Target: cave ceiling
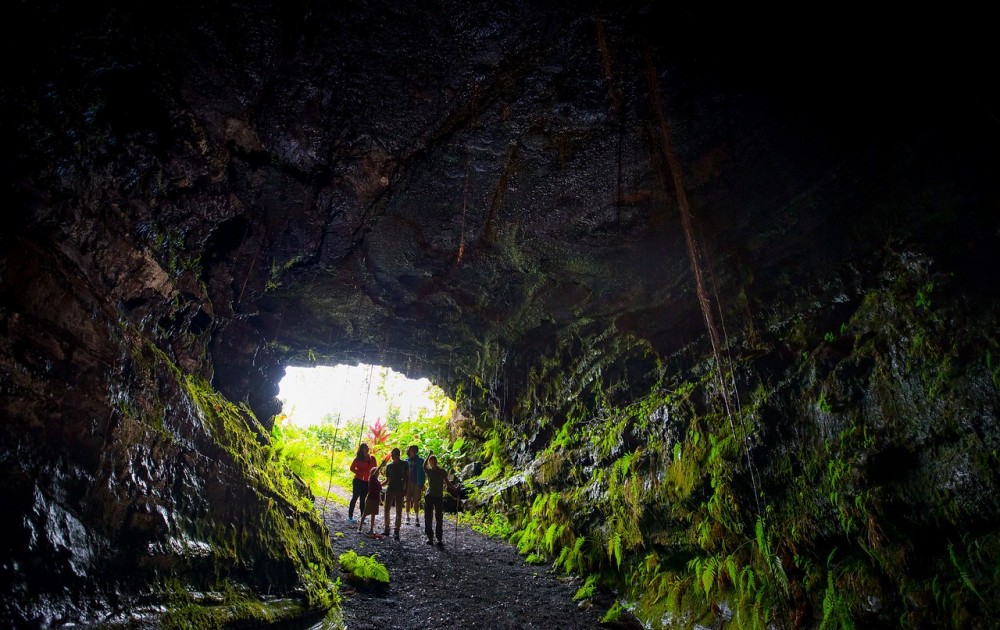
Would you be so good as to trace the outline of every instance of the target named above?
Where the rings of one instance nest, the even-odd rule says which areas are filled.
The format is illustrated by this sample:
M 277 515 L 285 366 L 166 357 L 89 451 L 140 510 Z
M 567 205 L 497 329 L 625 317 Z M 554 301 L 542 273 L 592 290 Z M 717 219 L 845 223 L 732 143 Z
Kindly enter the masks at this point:
M 4 104 L 25 124 L 8 138 L 24 149 L 11 169 L 29 211 L 8 223 L 17 230 L 42 229 L 58 207 L 65 222 L 105 206 L 121 225 L 108 231 L 152 252 L 163 268 L 180 259 L 175 291 L 198 303 L 189 324 L 211 329 L 216 374 L 254 364 L 273 380 L 275 368 L 291 363 L 372 361 L 445 379 L 452 364 L 471 368 L 486 345 L 529 358 L 569 329 L 615 326 L 669 352 L 694 340 L 702 329 L 660 118 L 665 120 L 717 295 L 725 308 L 754 308 L 890 241 L 915 239 L 934 247 L 940 209 L 969 214 L 969 240 L 996 209 L 996 110 L 980 87 L 992 64 L 971 37 L 963 48 L 926 43 L 915 31 L 857 24 L 854 16 L 801 16 L 789 23 L 770 15 L 655 3 L 288 3 L 105 7 L 101 12 L 68 5 L 21 7 L 26 44 L 15 53 L 30 62 L 10 69 Z M 235 396 L 253 385 L 234 379 L 220 385 Z M 75 162 L 44 161 L 78 145 Z M 59 119 L 61 126 L 47 136 L 30 126 Z M 138 299 L 124 303 L 137 319 L 146 306 Z

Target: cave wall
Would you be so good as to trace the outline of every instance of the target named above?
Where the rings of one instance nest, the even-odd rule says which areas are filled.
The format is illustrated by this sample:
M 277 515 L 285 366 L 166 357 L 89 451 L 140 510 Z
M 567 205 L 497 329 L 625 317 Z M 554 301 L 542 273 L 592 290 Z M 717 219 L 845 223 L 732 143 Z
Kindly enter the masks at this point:
M 463 430 L 482 444 L 483 475 L 472 482 L 478 502 L 508 515 L 511 525 L 491 527 L 511 539 L 532 562 L 551 563 L 559 571 L 592 576 L 618 589 L 627 605 L 646 623 L 666 627 L 731 623 L 737 627 L 764 627 L 773 622 L 798 627 L 989 627 L 995 614 L 996 566 L 1000 545 L 997 461 L 1000 368 L 996 362 L 998 302 L 980 279 L 942 270 L 926 254 L 889 247 L 864 263 L 849 265 L 786 296 L 785 308 L 756 313 L 728 326 L 721 372 L 714 356 L 697 344 L 662 358 L 644 341 L 612 328 L 578 329 L 563 336 L 552 353 L 533 363 L 524 386 L 509 392 L 500 354 L 482 381 L 470 382 L 463 405 L 481 412 L 466 419 Z M 727 413 L 722 390 L 728 390 L 733 413 Z
M 602 572 L 654 616 L 668 601 L 700 611 L 709 601 L 751 592 L 744 568 L 783 583 L 770 556 L 779 555 L 791 594 L 766 588 L 758 612 L 821 618 L 827 601 L 836 615 L 962 621 L 982 606 L 997 514 L 991 501 L 995 403 L 995 299 L 988 290 L 997 270 L 996 102 L 981 86 L 995 71 L 987 41 L 966 28 L 960 45 L 928 44 L 919 32 L 870 21 L 858 29 L 848 15 L 802 15 L 799 29 L 785 29 L 785 15 L 646 3 L 439 3 L 427 8 L 358 1 L 148 5 L 20 4 L 6 21 L 4 81 L 0 89 L 6 211 L 0 219 L 0 316 L 2 320 L 3 496 L 15 509 L 1 563 L 9 618 L 30 623 L 104 619 L 149 600 L 185 610 L 189 592 L 208 593 L 223 618 L 240 597 L 295 596 L 307 607 L 324 605 L 321 574 L 329 562 L 324 534 L 266 455 L 278 381 L 286 365 L 371 361 L 434 380 L 460 397 L 491 472 L 491 493 L 514 518 L 526 550 L 557 555 L 586 539 L 594 549 L 563 567 Z M 740 398 L 735 408 L 751 457 L 731 445 L 705 451 L 707 435 L 725 441 L 726 430 L 678 209 L 686 194 Z M 938 543 L 911 583 L 879 552 L 906 554 L 924 539 Z M 836 598 L 861 584 L 877 592 L 878 612 Z M 598 508 L 546 542 L 555 514 L 578 516 L 589 503 Z M 617 471 L 591 484 L 564 461 L 579 459 L 584 472 Z M 802 483 L 823 488 L 826 496 L 788 497 Z M 695 452 L 692 467 L 677 466 L 677 447 Z M 794 533 L 796 510 L 816 533 Z M 533 495 L 562 497 L 532 511 Z M 935 16 L 935 30 L 948 32 L 948 16 Z M 916 505 L 928 516 L 896 517 Z M 644 601 L 637 588 L 663 585 Z M 596 433 L 568 434 L 582 421 Z M 936 570 L 947 588 L 927 585 Z
M 215 392 L 205 379 L 211 372 L 205 348 L 205 331 L 195 332 L 201 311 L 184 284 L 106 224 L 63 222 L 58 236 L 43 230 L 9 243 L 3 265 L 3 399 L 3 502 L 9 511 L 4 527 L 3 624 L 40 628 L 65 624 L 184 627 L 197 621 L 274 620 L 324 609 L 330 604 L 331 553 L 327 533 L 313 510 L 311 493 L 270 460 L 268 433 L 247 406 L 238 407 Z M 137 304 L 143 318 L 131 319 L 121 310 L 124 303 Z
M 197 125 L 156 97 L 163 85 L 133 63 L 136 33 L 117 11 L 97 12 L 73 6 L 37 5 L 16 10 L 11 20 L 31 34 L 24 64 L 6 64 L 3 93 L 7 212 L 3 215 L 0 305 L 3 333 L 0 362 L 3 488 L 0 494 L 6 508 L 1 576 L 3 627 L 182 627 L 266 623 L 321 613 L 332 604 L 331 549 L 307 488 L 274 462 L 269 439 L 270 417 L 257 418 L 244 396 L 225 398 L 214 387 L 212 347 L 233 348 L 228 337 L 213 335 L 213 323 L 235 309 L 216 310 L 207 288 L 214 278 L 202 275 L 201 250 L 187 244 L 215 233 L 208 255 L 220 256 L 233 249 L 239 223 L 224 224 L 233 214 L 224 185 L 212 186 L 214 164 L 198 145 Z M 256 348 L 244 338 L 231 352 L 242 361 L 246 352 L 254 386 L 264 377 L 252 359 Z M 183 196 L 199 180 L 212 190 L 195 200 Z M 177 129 L 192 133 L 174 145 Z

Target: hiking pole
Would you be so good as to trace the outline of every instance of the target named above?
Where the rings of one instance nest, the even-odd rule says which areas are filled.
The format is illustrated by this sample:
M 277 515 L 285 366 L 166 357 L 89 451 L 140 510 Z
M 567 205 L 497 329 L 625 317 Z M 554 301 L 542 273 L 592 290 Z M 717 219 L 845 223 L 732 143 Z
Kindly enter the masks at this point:
M 456 511 L 455 534 L 455 541 L 454 545 L 457 551 L 458 545 L 458 540 L 459 524 L 462 504 L 461 506 L 461 502 L 462 492 L 461 488 L 457 488 L 455 493 L 456 499 Z M 457 482 L 457 474 L 455 478 Z

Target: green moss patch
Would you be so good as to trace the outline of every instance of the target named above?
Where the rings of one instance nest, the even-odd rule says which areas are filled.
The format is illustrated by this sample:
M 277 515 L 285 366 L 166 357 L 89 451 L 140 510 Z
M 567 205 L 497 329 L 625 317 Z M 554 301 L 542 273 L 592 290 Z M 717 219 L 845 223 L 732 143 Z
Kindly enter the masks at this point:
M 200 377 L 183 373 L 167 354 L 133 331 L 125 330 L 122 338 L 131 359 L 132 387 L 142 396 L 122 395 L 119 412 L 128 434 L 120 432 L 119 438 L 137 444 L 152 443 L 159 461 L 181 478 L 194 478 L 193 468 L 203 477 L 198 484 L 188 484 L 182 492 L 170 487 L 160 488 L 156 496 L 165 513 L 173 515 L 163 543 L 152 545 L 157 555 L 139 562 L 156 584 L 166 606 L 163 627 L 210 628 L 244 624 L 267 624 L 322 612 L 337 607 L 338 597 L 331 576 L 334 564 L 328 533 L 318 514 L 310 490 L 283 464 L 268 435 L 247 405 L 235 405 Z

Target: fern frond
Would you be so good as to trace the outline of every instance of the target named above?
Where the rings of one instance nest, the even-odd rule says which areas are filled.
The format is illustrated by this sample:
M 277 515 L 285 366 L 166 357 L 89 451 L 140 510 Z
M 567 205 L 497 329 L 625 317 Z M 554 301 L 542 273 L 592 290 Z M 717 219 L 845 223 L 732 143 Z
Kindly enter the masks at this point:
M 764 518 L 758 518 L 755 525 L 755 533 L 758 549 L 762 557 L 766 559 L 770 557 L 770 551 L 768 541 L 766 537 Z
M 714 557 L 709 557 L 703 564 L 703 571 L 700 576 L 700 581 L 705 593 L 706 599 L 710 599 L 712 587 L 714 586 L 718 565 L 718 559 Z
M 561 526 L 553 522 L 547 529 L 544 536 L 543 541 L 544 546 L 550 554 L 553 553 L 554 545 L 556 539 L 559 533 Z
M 618 568 L 620 568 L 622 559 L 622 538 L 620 532 L 614 532 L 608 541 L 608 545 L 607 547 L 609 559 L 615 561 Z
M 730 579 L 734 586 L 739 586 L 739 573 L 735 562 L 732 556 L 728 556 L 725 561 L 725 565 Z
M 958 573 L 964 586 L 969 589 L 969 591 L 976 595 L 981 601 L 986 601 L 978 591 L 975 586 L 966 570 L 962 567 L 957 558 L 955 553 L 953 544 L 949 543 L 948 548 L 950 560 Z

